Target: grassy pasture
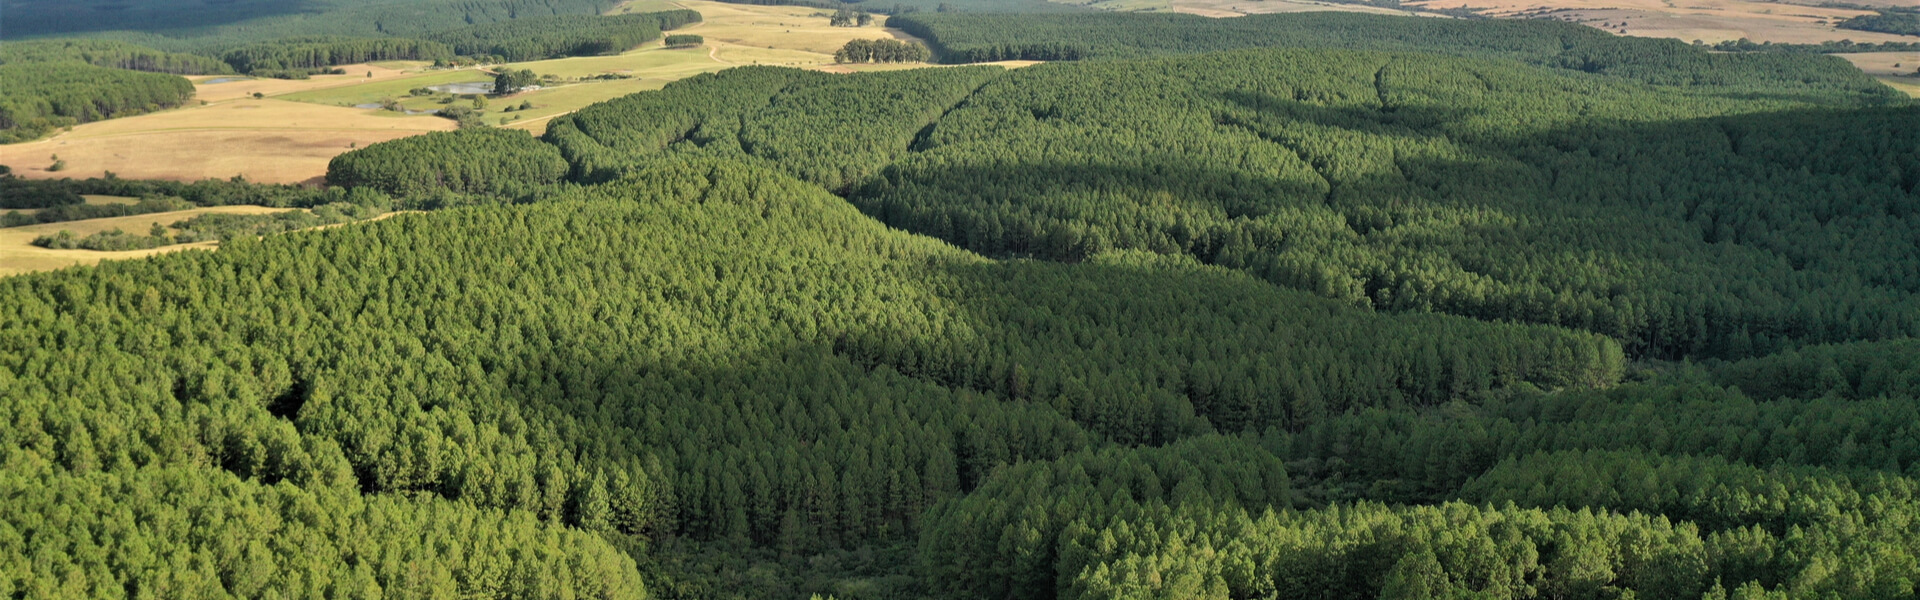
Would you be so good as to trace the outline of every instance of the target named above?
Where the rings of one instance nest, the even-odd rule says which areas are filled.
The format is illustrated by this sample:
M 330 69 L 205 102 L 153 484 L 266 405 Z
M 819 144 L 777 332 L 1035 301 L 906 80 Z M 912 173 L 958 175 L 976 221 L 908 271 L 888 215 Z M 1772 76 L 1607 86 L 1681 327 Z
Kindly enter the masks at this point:
M 715 70 L 719 67 L 704 48 L 678 49 L 665 49 L 655 42 L 647 47 L 618 55 L 555 59 L 512 64 L 504 67 L 514 69 L 527 69 L 543 75 L 554 75 L 565 78 L 580 78 L 609 73 L 628 74 L 638 77 L 678 79 L 704 72 Z
M 573 112 L 585 106 L 639 92 L 657 90 L 666 85 L 670 79 L 643 79 L 620 80 L 570 85 L 519 94 L 500 101 L 499 106 L 524 102 L 533 102 L 534 108 L 510 112 L 493 111 L 488 113 L 487 122 L 496 125 L 500 116 L 512 119 L 506 127 L 529 130 L 537 134 L 543 133 L 549 120 L 554 117 Z
M 418 69 L 430 64 L 416 61 L 391 61 L 374 64 L 347 65 L 340 67 L 348 73 L 341 75 L 316 75 L 307 80 L 254 79 L 212 84 L 206 82 L 230 76 L 197 76 L 190 79 L 196 82 L 196 99 L 213 102 L 250 98 L 255 92 L 268 96 L 277 96 L 323 89 L 353 86 L 374 82 L 382 82 L 414 77 Z
M 716 42 L 739 47 L 799 51 L 823 55 L 830 63 L 832 54 L 851 40 L 892 37 L 881 24 L 884 18 L 877 18 L 869 27 L 834 27 L 830 25 L 826 10 L 806 7 L 745 5 L 697 0 L 682 0 L 677 3 L 701 13 L 705 21 L 674 32 L 702 35 L 710 45 Z M 720 59 L 739 62 L 728 57 L 726 51 L 722 50 Z
M 406 98 L 410 89 L 437 85 L 474 82 L 492 82 L 492 75 L 470 68 L 455 70 L 443 70 L 412 74 L 411 76 L 351 85 L 302 91 L 276 96 L 275 99 L 339 106 L 350 106 L 379 102 L 386 98 Z

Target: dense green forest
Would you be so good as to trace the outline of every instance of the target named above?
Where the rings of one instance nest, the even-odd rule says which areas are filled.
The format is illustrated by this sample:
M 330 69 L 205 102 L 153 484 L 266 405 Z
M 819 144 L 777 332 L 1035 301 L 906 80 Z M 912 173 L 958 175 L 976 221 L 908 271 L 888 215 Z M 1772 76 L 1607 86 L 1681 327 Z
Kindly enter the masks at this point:
M 1180 14 L 1103 13 L 1086 15 L 919 14 L 891 17 L 887 23 L 923 39 L 944 62 L 963 63 L 1008 60 L 1074 60 L 1186 54 L 1254 47 L 1298 47 L 1433 53 L 1512 60 L 1667 85 L 1744 86 L 1753 93 L 1777 93 L 1786 89 L 1829 89 L 1867 95 L 1883 94 L 1886 90 L 1838 58 L 1800 53 L 1714 53 L 1675 40 L 1616 36 L 1584 25 L 1542 20 L 1469 20 L 1390 16 L 1342 12 L 1278 13 L 1225 19 Z
M 925 62 L 932 58 L 930 51 L 923 45 L 891 39 L 877 39 L 873 40 L 851 40 L 834 54 L 835 63 L 882 63 Z
M 563 16 L 521 19 L 438 32 L 428 35 L 428 39 L 448 45 L 462 56 L 492 56 L 508 63 L 559 57 L 620 53 L 661 37 L 662 32 L 701 21 L 699 12 L 682 10 L 610 16 Z
M 1074 261 L 1114 248 L 1184 254 L 1357 305 L 1566 325 L 1614 336 L 1641 357 L 1750 356 L 1810 343 L 1908 336 L 1920 331 L 1911 261 L 1916 182 L 1920 182 L 1920 145 L 1909 143 L 1919 118 L 1911 107 L 1839 108 L 1849 103 L 1891 101 L 1885 94 L 1857 97 L 1852 86 L 1788 88 L 1770 98 L 1751 98 L 1751 81 L 1661 87 L 1509 63 L 1398 54 L 1260 50 L 1173 59 L 1046 65 L 1013 71 L 946 69 L 840 77 L 774 69 L 738 69 L 677 83 L 662 92 L 604 103 L 558 121 L 548 133 L 588 182 L 664 156 L 746 156 L 834 189 L 877 219 L 988 254 Z M 1671 73 L 1623 62 L 1636 78 L 1667 79 Z M 1825 107 L 1780 99 L 1827 98 Z
M 232 68 L 222 60 L 195 54 L 163 52 L 133 44 L 108 40 L 80 39 L 61 39 L 38 41 L 12 41 L 0 46 L 0 64 L 67 62 L 72 61 L 83 62 L 97 66 L 140 71 L 187 75 L 232 73 Z
M 6 92 L 0 99 L 0 143 L 30 140 L 62 127 L 177 106 L 193 98 L 194 90 L 192 83 L 179 76 L 102 67 L 74 61 L 66 62 L 0 64 L 0 81 L 4 81 Z
M 752 66 L 698 76 L 557 118 L 543 137 L 487 127 L 401 138 L 336 157 L 323 190 L 245 181 L 0 180 L 0 208 L 81 214 L 81 193 L 135 196 L 155 205 L 250 203 L 313 209 L 47 240 L 110 249 L 219 238 L 222 248 L 0 279 L 0 499 L 0 597 L 882 599 L 1920 599 L 1920 109 L 1828 56 L 1711 54 L 1689 45 L 1616 40 L 1554 25 L 1309 15 L 1261 18 L 1262 31 L 1201 32 L 1181 18 L 1130 20 L 928 15 L 943 54 L 1037 31 L 1087 58 L 1010 70 L 981 65 L 852 75 Z M 313 231 L 280 232 L 393 210 L 428 211 Z
M 1839 28 L 1914 36 L 1920 36 L 1920 9 L 1880 9 L 1877 14 L 1854 17 L 1837 24 Z
M 388 60 L 415 60 L 432 61 L 452 58 L 456 54 L 448 45 L 438 42 L 399 38 L 351 38 L 332 36 L 288 38 L 235 48 L 222 53 L 220 58 L 238 72 L 246 73 L 309 70 L 339 65 Z
M 0 36 L 15 40 L 23 37 L 81 34 L 112 37 L 170 51 L 215 52 L 238 45 L 304 36 L 410 37 L 473 25 L 541 16 L 602 14 L 617 3 L 611 0 L 306 0 L 295 2 L 280 0 L 237 0 L 214 2 L 195 0 L 136 0 L 108 3 L 5 1 L 6 19 L 0 23 Z

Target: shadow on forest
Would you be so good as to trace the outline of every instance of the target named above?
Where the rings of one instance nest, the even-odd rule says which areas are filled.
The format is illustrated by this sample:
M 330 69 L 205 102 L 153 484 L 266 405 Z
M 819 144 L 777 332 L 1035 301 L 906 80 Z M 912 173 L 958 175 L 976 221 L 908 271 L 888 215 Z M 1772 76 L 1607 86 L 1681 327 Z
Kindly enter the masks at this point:
M 1592 298 L 1596 306 L 1638 289 L 1717 294 L 1727 305 L 1710 310 L 1727 323 L 1772 323 L 1755 330 L 1809 342 L 1906 336 L 1918 324 L 1896 315 L 1919 302 L 1920 278 L 1910 262 L 1920 251 L 1912 232 L 1920 227 L 1920 111 L 1912 107 L 1817 108 L 1660 122 L 1589 122 L 1516 133 L 1479 131 L 1444 137 L 1446 123 L 1472 113 L 1423 106 L 1394 112 L 1318 107 L 1284 99 L 1241 94 L 1226 98 L 1252 114 L 1222 123 L 1299 151 L 1301 145 L 1258 132 L 1260 126 L 1302 122 L 1351 134 L 1334 169 L 1310 152 L 1298 152 L 1326 182 L 1273 179 L 1188 156 L 1164 161 L 1124 154 L 1080 164 L 983 162 L 975 167 L 964 154 L 902 160 L 848 196 L 858 208 L 892 226 L 937 237 L 986 255 L 1077 261 L 1109 247 L 1191 254 L 1204 262 L 1242 269 L 1280 285 L 1327 293 L 1323 278 L 1269 270 L 1270 258 L 1302 247 L 1332 270 L 1354 272 L 1375 306 L 1587 327 L 1632 341 L 1637 335 L 1555 315 L 1559 309 L 1516 297 L 1529 311 L 1381 300 L 1380 293 L 1436 267 L 1458 286 L 1482 277 L 1517 289 L 1535 287 Z M 1842 307 L 1838 315 L 1793 317 L 1820 323 L 1780 323 L 1779 309 L 1812 300 Z M 1732 325 L 1682 345 L 1720 345 L 1746 325 Z M 1440 124 L 1432 133 L 1402 127 L 1408 118 Z M 1328 228 L 1329 216 L 1351 234 Z

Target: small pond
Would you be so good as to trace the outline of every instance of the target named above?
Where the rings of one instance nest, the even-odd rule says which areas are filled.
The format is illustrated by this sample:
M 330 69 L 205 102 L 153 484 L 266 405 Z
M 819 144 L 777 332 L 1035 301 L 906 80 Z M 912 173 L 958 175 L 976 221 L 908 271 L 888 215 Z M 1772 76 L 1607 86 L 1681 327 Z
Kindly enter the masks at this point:
M 494 90 L 494 83 L 490 81 L 477 82 L 454 83 L 431 86 L 427 88 L 437 92 L 460 95 L 473 94 L 491 94 Z

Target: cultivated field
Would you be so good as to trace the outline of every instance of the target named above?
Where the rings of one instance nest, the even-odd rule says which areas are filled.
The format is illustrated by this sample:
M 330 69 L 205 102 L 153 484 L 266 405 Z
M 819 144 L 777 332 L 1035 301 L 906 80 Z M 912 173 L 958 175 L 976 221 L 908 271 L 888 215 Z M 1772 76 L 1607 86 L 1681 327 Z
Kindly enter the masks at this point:
M 330 158 L 356 147 L 426 132 L 454 129 L 452 121 L 430 116 L 385 116 L 391 113 L 287 101 L 274 98 L 258 100 L 248 98 L 81 125 L 68 132 L 37 142 L 0 146 L 0 163 L 13 168 L 15 174 L 28 178 L 99 177 L 109 170 L 123 177 L 186 180 L 240 176 L 259 182 L 288 183 L 307 181 L 323 175 Z M 55 154 L 68 164 L 60 173 L 46 171 Z
M 1918 37 L 1839 29 L 1833 25 L 1852 17 L 1872 13 L 1863 10 L 1752 0 L 1429 0 L 1412 4 L 1432 9 L 1467 8 L 1488 16 L 1504 18 L 1549 18 L 1591 25 L 1607 31 L 1631 36 L 1672 38 L 1687 41 L 1699 40 L 1709 43 L 1745 38 L 1756 42 L 1811 43 L 1849 39 L 1858 42 L 1920 42 Z M 1915 0 L 1887 0 L 1911 6 Z
M 322 176 L 330 158 L 356 147 L 426 132 L 454 129 L 453 121 L 429 115 L 409 115 L 372 108 L 354 108 L 394 98 L 411 111 L 431 111 L 441 107 L 433 97 L 409 97 L 411 89 L 444 84 L 489 81 L 492 75 L 477 69 L 441 70 L 419 62 L 393 61 L 342 67 L 348 74 L 316 76 L 309 80 L 252 79 L 209 84 L 219 77 L 195 77 L 198 102 L 179 109 L 82 125 L 38 142 L 0 146 L 0 162 L 26 178 L 96 177 L 110 171 L 124 177 L 187 180 L 243 176 L 252 181 L 285 183 L 313 181 Z M 878 23 L 860 28 L 831 27 L 825 10 L 804 7 L 739 5 L 704 1 L 635 0 L 611 11 L 617 13 L 687 8 L 702 12 L 705 22 L 675 31 L 703 35 L 708 43 L 701 48 L 668 50 L 657 41 L 621 55 L 544 60 L 505 66 L 572 80 L 607 74 L 625 75 L 631 79 L 581 81 L 490 100 L 484 122 L 541 132 L 552 117 L 627 94 L 657 89 L 678 79 L 741 65 L 760 64 L 851 71 L 833 66 L 832 53 L 850 40 L 895 37 Z M 57 153 L 69 167 L 57 173 L 45 171 Z M 502 110 L 528 102 L 534 106 L 527 111 Z
M 81 237 L 118 228 L 133 233 L 144 233 L 155 223 L 169 225 L 202 214 L 215 213 L 238 214 L 256 214 L 278 212 L 289 209 L 252 206 L 225 206 L 181 211 L 8 228 L 0 228 L 0 276 L 57 269 L 82 264 L 92 264 L 102 260 L 137 258 L 186 249 L 215 247 L 215 242 L 175 245 L 146 250 L 118 252 L 104 252 L 88 250 L 54 250 L 31 245 L 32 239 L 65 230 Z

